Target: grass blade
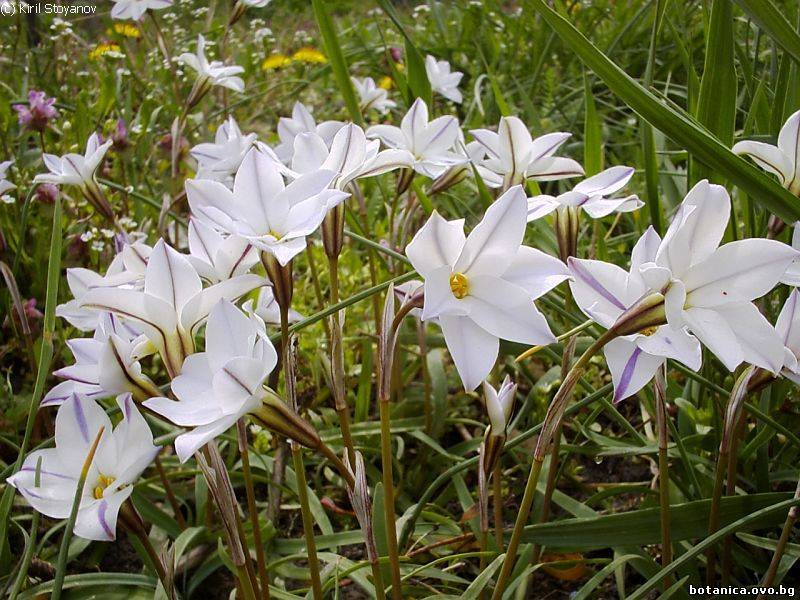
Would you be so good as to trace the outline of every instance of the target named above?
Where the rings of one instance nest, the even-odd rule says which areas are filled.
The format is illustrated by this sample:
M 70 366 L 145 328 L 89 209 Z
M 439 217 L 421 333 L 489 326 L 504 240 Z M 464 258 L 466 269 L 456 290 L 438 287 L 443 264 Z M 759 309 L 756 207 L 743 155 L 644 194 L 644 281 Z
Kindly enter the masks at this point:
M 742 10 L 784 50 L 800 64 L 800 35 L 771 0 L 736 0 Z

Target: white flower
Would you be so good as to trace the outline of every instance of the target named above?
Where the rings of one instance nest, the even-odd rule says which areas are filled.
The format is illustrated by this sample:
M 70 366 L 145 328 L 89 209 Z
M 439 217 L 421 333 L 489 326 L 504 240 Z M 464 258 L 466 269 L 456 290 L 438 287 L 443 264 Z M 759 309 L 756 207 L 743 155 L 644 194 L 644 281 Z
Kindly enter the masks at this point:
M 172 0 L 111 0 L 115 3 L 111 10 L 111 18 L 121 20 L 139 20 L 148 9 L 153 10 L 159 10 L 168 7 L 172 5 Z
M 452 150 L 458 141 L 460 132 L 457 119 L 452 116 L 441 116 L 429 122 L 428 108 L 424 101 L 418 98 L 403 118 L 399 128 L 391 125 L 374 125 L 367 130 L 366 135 L 371 138 L 377 138 L 390 148 L 408 151 L 410 159 L 405 166 L 421 174 L 434 179 L 440 176 L 450 167 L 465 162 L 465 158 Z
M 458 90 L 458 86 L 463 76 L 463 72 L 455 71 L 451 72 L 451 65 L 445 60 L 437 61 L 435 57 L 427 55 L 425 62 L 425 66 L 428 79 L 431 85 L 432 90 L 440 94 L 452 102 L 460 104 L 463 100 L 462 93 Z
M 570 258 L 569 265 L 574 277 L 570 284 L 576 302 L 583 312 L 602 326 L 610 328 L 640 299 L 655 292 L 663 295 L 666 324 L 614 339 L 603 348 L 615 388 L 615 400 L 619 401 L 637 392 L 648 382 L 667 358 L 677 360 L 696 371 L 701 365 L 700 341 L 731 371 L 744 361 L 774 372 L 780 371 L 784 357 L 783 342 L 752 302 L 772 289 L 799 253 L 781 242 L 763 239 L 738 240 L 719 246 L 727 226 L 730 210 L 730 199 L 724 187 L 700 181 L 686 196 L 662 240 L 651 227 L 634 247 L 630 273 L 608 263 Z
M 511 417 L 515 402 L 517 385 L 511 382 L 509 376 L 506 376 L 498 390 L 496 390 L 486 381 L 483 382 L 483 386 L 487 412 L 490 420 L 492 435 L 505 435 Z
M 372 109 L 376 110 L 379 114 L 385 114 L 391 109 L 398 105 L 393 100 L 389 99 L 387 90 L 377 86 L 371 77 L 360 78 L 354 77 L 350 77 L 357 94 L 358 92 L 360 110 L 365 113 Z
M 794 287 L 800 286 L 800 260 L 796 260 L 790 266 L 783 275 L 781 282 Z M 800 220 L 794 224 L 792 240 L 792 247 L 796 250 L 800 251 Z
M 37 174 L 33 180 L 34 184 L 42 183 L 63 184 L 83 186 L 96 184 L 94 180 L 95 173 L 112 144 L 110 139 L 101 145 L 98 133 L 92 133 L 87 142 L 86 151 L 84 155 L 69 153 L 61 157 L 47 153 L 43 153 L 43 160 L 50 173 Z
M 415 270 L 425 279 L 423 321 L 437 316 L 450 352 L 466 390 L 473 390 L 483 381 L 492 369 L 499 351 L 499 338 L 529 344 L 544 344 L 556 341 L 544 317 L 535 306 L 533 301 L 567 278 L 570 274 L 562 262 L 536 249 L 521 245 L 525 228 L 526 198 L 521 186 L 514 186 L 488 208 L 482 220 L 466 238 L 463 231 L 464 220 L 446 221 L 435 211 L 405 250 Z
M 785 347 L 783 368 L 781 374 L 800 386 L 800 293 L 797 289 L 793 289 L 786 301 L 778 317 L 775 328 Z
M 641 208 L 644 204 L 635 194 L 619 197 L 608 197 L 624 187 L 633 175 L 635 170 L 631 167 L 615 166 L 584 180 L 578 184 L 570 191 L 557 196 L 539 195 L 528 199 L 528 222 L 542 217 L 561 207 L 566 209 L 570 208 L 581 209 L 593 218 L 605 217 L 613 212 L 630 212 Z
M 748 156 L 763 169 L 777 176 L 783 186 L 795 195 L 800 196 L 800 110 L 791 115 L 781 129 L 779 133 L 777 146 L 755 141 L 742 141 L 735 144 L 732 149 L 734 153 Z
M 344 189 L 352 180 L 375 176 L 410 164 L 414 160 L 407 151 L 391 149 L 379 151 L 380 140 L 368 140 L 362 128 L 355 124 L 350 123 L 340 128 L 334 137 L 329 147 L 318 133 L 299 133 L 294 140 L 294 151 L 292 161 L 292 170 L 299 174 L 305 174 L 320 170 L 332 171 L 337 174 L 332 185 L 338 189 Z
M 41 402 L 41 406 L 60 405 L 74 393 L 97 399 L 128 393 L 132 393 L 139 402 L 159 393 L 158 388 L 142 371 L 135 348 L 143 341 L 135 331 L 123 324 L 119 318 L 112 314 L 103 314 L 102 323 L 96 330 L 93 338 L 83 338 L 68 340 L 67 344 L 75 359 L 75 364 L 55 371 L 53 375 L 66 380 L 51 389 Z
M 186 185 L 187 197 L 194 216 L 225 232 L 243 237 L 258 248 L 274 255 L 281 265 L 285 265 L 306 247 L 305 238 L 319 227 L 328 210 L 346 198 L 349 194 L 328 188 L 336 175 L 331 171 L 315 171 L 301 176 L 286 187 L 278 165 L 254 148 L 248 153 L 235 177 L 233 192 L 218 182 L 207 180 L 187 180 Z
M 256 144 L 257 134 L 253 133 L 243 135 L 235 119 L 231 115 L 217 130 L 214 143 L 202 143 L 197 145 L 190 150 L 190 154 L 198 161 L 197 179 L 210 179 L 225 182 L 235 174 L 247 152 Z
M 0 195 L 16 187 L 15 185 L 6 179 L 6 175 L 7 171 L 10 166 L 15 161 L 12 160 L 8 161 L 0 162 Z
M 263 8 L 270 4 L 271 0 L 241 0 L 243 4 L 249 7 L 256 8 Z
M 266 324 L 277 325 L 281 324 L 280 312 L 280 308 L 275 298 L 272 286 L 265 286 L 260 289 L 255 307 L 254 308 L 252 300 L 247 300 L 242 306 L 243 310 L 249 315 L 254 314 L 261 318 Z M 290 308 L 288 312 L 288 322 L 293 323 L 302 320 L 303 316 L 295 310 Z
M 198 74 L 199 78 L 208 84 L 222 86 L 242 93 L 244 89 L 244 81 L 238 75 L 244 72 L 244 68 L 240 66 L 225 66 L 223 62 L 215 60 L 209 63 L 205 55 L 205 47 L 206 43 L 203 35 L 198 35 L 196 54 L 184 53 L 178 57 L 178 61 L 194 69 Z
M 262 386 L 277 363 L 277 354 L 266 333 L 263 322 L 256 317 L 249 318 L 231 303 L 221 301 L 212 310 L 206 329 L 206 351 L 187 357 L 180 375 L 173 380 L 171 386 L 177 402 L 161 396 L 144 402 L 146 407 L 178 425 L 194 428 L 175 439 L 176 452 L 181 462 L 185 462 L 201 447 L 225 431 L 240 418 L 260 406 L 265 393 Z
M 212 283 L 216 283 L 246 274 L 258 261 L 258 254 L 248 241 L 235 235 L 225 237 L 204 223 L 194 218 L 190 218 L 188 229 L 188 241 L 190 254 L 186 257 L 193 266 L 200 277 Z
M 506 189 L 511 186 L 523 183 L 527 178 L 539 181 L 548 181 L 583 175 L 583 169 L 574 159 L 552 156 L 571 134 L 560 132 L 548 134 L 532 139 L 527 127 L 519 118 L 513 117 L 501 117 L 497 133 L 484 129 L 470 130 L 473 136 L 483 147 L 487 157 L 475 164 L 487 186 Z
M 111 312 L 135 322 L 161 357 L 169 374 L 173 377 L 179 373 L 184 358 L 194 352 L 194 334 L 220 299 L 234 299 L 264 284 L 264 279 L 256 275 L 240 275 L 203 289 L 201 279 L 186 257 L 159 240 L 153 249 L 146 267 L 143 290 L 119 288 L 93 288 L 82 297 L 81 306 L 97 310 Z
M 73 395 L 59 408 L 55 423 L 55 447 L 34 451 L 27 456 L 20 471 L 7 479 L 8 483 L 17 489 L 34 509 L 54 519 L 66 519 L 70 514 L 83 465 L 101 428 L 103 432 L 90 467 L 81 496 L 74 532 L 78 537 L 100 541 L 113 541 L 116 537 L 116 525 L 118 512 L 121 506 L 131 495 L 134 483 L 159 452 L 160 447 L 154 445 L 151 432 L 129 394 L 116 398 L 124 419 L 112 430 L 112 423 L 101 407 L 89 398 Z M 40 477 L 39 486 L 35 486 L 38 467 Z
M 325 121 L 317 124 L 308 109 L 300 101 L 294 104 L 291 118 L 285 117 L 280 118 L 277 127 L 277 132 L 281 143 L 275 149 L 276 156 L 287 165 L 291 163 L 294 151 L 294 141 L 296 136 L 301 133 L 316 133 L 323 139 L 329 148 L 336 133 L 345 123 L 337 121 Z

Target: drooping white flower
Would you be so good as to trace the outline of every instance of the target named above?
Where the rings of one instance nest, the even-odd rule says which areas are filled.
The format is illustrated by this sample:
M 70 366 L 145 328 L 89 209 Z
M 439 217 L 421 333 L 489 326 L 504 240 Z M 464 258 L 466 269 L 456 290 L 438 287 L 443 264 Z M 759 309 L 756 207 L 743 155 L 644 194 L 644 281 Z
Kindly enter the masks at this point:
M 556 196 L 546 195 L 539 195 L 528 199 L 528 222 L 532 221 L 547 215 L 559 208 L 582 210 L 592 218 L 599 218 L 604 217 L 614 212 L 630 212 L 640 208 L 645 204 L 634 194 L 618 197 L 609 197 L 624 187 L 632 177 L 635 171 L 632 167 L 614 166 L 586 179 L 574 186 L 572 190 Z
M 533 139 L 525 124 L 518 117 L 502 117 L 496 133 L 486 129 L 471 130 L 472 137 L 484 147 L 486 157 L 475 165 L 487 186 L 506 189 L 530 179 L 537 181 L 549 181 L 583 175 L 584 171 L 580 164 L 569 158 L 553 156 L 560 146 L 569 138 L 571 134 L 562 132 L 551 133 Z
M 248 153 L 236 175 L 232 192 L 218 182 L 207 180 L 187 180 L 186 185 L 187 197 L 194 216 L 227 233 L 242 237 L 259 249 L 274 255 L 281 265 L 285 265 L 306 247 L 305 238 L 319 227 L 328 210 L 346 198 L 349 194 L 328 188 L 335 177 L 335 172 L 319 170 L 301 176 L 287 186 L 277 165 L 255 148 Z
M 160 10 L 172 5 L 172 0 L 111 0 L 115 3 L 111 10 L 111 18 L 119 20 L 140 20 L 147 10 Z
M 457 119 L 450 115 L 439 117 L 429 122 L 428 108 L 425 102 L 418 98 L 403 118 L 400 127 L 389 125 L 373 125 L 366 132 L 367 137 L 380 139 L 389 148 L 407 151 L 410 159 L 405 166 L 421 174 L 434 179 L 443 174 L 448 168 L 465 162 L 465 158 L 454 151 L 460 132 Z
M 634 247 L 630 272 L 605 262 L 571 258 L 568 262 L 574 278 L 570 284 L 575 301 L 585 314 L 606 328 L 611 328 L 638 300 L 652 293 L 663 294 L 666 324 L 613 339 L 604 349 L 615 389 L 615 400 L 619 401 L 635 393 L 650 381 L 666 358 L 677 360 L 696 371 L 701 365 L 700 341 L 731 371 L 744 361 L 774 372 L 780 371 L 784 359 L 783 342 L 752 302 L 772 289 L 799 253 L 781 242 L 763 239 L 746 239 L 719 245 L 726 229 L 730 211 L 730 199 L 724 187 L 701 181 L 687 194 L 662 240 L 651 227 Z
M 200 277 L 212 283 L 216 283 L 246 274 L 258 261 L 258 254 L 248 241 L 236 235 L 230 235 L 225 237 L 201 221 L 190 217 L 188 229 L 188 243 L 190 253 L 187 257 Z
M 483 381 L 483 386 L 487 412 L 490 420 L 491 430 L 491 435 L 505 435 L 514 407 L 517 388 L 517 385 L 511 382 L 509 376 L 506 376 L 499 389 L 495 390 L 487 381 Z
M 186 257 L 159 240 L 153 249 L 146 267 L 143 290 L 120 288 L 95 288 L 88 291 L 79 303 L 84 307 L 114 313 L 126 319 L 134 321 L 161 357 L 170 376 L 177 375 L 185 357 L 194 352 L 194 334 L 220 299 L 232 300 L 266 283 L 261 276 L 247 274 L 239 275 L 203 289 L 201 278 Z
M 482 220 L 466 238 L 463 231 L 464 220 L 446 221 L 435 211 L 405 250 L 415 270 L 425 279 L 423 321 L 437 317 L 449 349 L 466 390 L 473 390 L 486 378 L 495 363 L 499 350 L 499 339 L 531 344 L 547 344 L 556 340 L 544 317 L 532 302 L 570 276 L 567 268 L 561 261 L 538 250 L 521 245 L 525 228 L 526 198 L 521 186 L 514 186 L 488 208 Z
M 205 52 L 206 41 L 202 34 L 198 36 L 196 53 L 183 53 L 178 58 L 179 62 L 190 67 L 198 73 L 198 80 L 202 82 L 201 88 L 208 86 L 218 85 L 239 92 L 244 92 L 244 81 L 238 75 L 244 72 L 244 68 L 240 66 L 227 66 L 221 61 L 216 60 L 209 62 L 206 57 Z M 205 92 L 196 95 L 202 96 Z
M 258 136 L 254 133 L 243 135 L 234 117 L 230 116 L 217 130 L 214 143 L 202 143 L 197 145 L 190 150 L 190 154 L 198 161 L 197 179 L 210 179 L 225 182 L 235 174 L 247 152 L 255 145 Z
M 230 302 L 220 301 L 211 312 L 206 329 L 206 351 L 188 356 L 178 377 L 173 380 L 171 386 L 177 401 L 162 397 L 146 400 L 145 406 L 176 424 L 193 429 L 177 437 L 175 441 L 176 452 L 181 462 L 185 462 L 201 447 L 231 427 L 238 419 L 259 407 L 265 395 L 262 385 L 277 363 L 277 354 L 267 335 L 263 322 L 257 317 L 247 317 Z
M 292 170 L 299 175 L 311 173 L 320 170 L 331 171 L 336 174 L 331 186 L 342 190 L 353 180 L 375 176 L 406 166 L 413 161 L 413 157 L 405 150 L 390 149 L 379 151 L 380 140 L 368 140 L 362 128 L 355 124 L 350 123 L 339 128 L 329 147 L 318 133 L 300 133 L 295 137 L 292 164 Z
M 281 143 L 275 148 L 275 152 L 279 159 L 287 165 L 291 164 L 294 151 L 294 141 L 296 136 L 301 133 L 317 133 L 325 142 L 326 146 L 330 147 L 336 132 L 345 124 L 338 121 L 325 121 L 317 124 L 310 112 L 301 102 L 295 102 L 291 117 L 281 117 L 278 122 L 277 131 Z
M 427 54 L 425 62 L 426 73 L 431 86 L 432 90 L 440 94 L 452 102 L 460 104 L 463 100 L 462 94 L 458 87 L 464 73 L 458 71 L 452 71 L 449 62 L 442 60 L 437 61 L 435 57 Z
M 75 535 L 89 540 L 110 541 L 116 539 L 116 525 L 119 509 L 132 493 L 134 483 L 159 452 L 160 447 L 154 445 L 151 431 L 129 394 L 116 398 L 123 417 L 115 429 L 102 408 L 93 400 L 75 394 L 61 405 L 56 416 L 55 427 L 55 447 L 34 451 L 27 456 L 20 471 L 7 479 L 8 483 L 17 489 L 34 509 L 54 519 L 66 519 L 70 514 L 83 465 L 98 434 L 103 429 L 81 496 L 74 531 Z M 36 486 L 37 468 L 40 479 Z
M 763 169 L 775 175 L 780 179 L 781 185 L 795 195 L 800 196 L 800 110 L 791 115 L 781 129 L 779 133 L 777 146 L 761 142 L 747 140 L 736 143 L 731 150 L 736 154 L 748 156 Z
M 388 95 L 388 90 L 382 88 L 376 85 L 375 81 L 370 77 L 361 78 L 351 77 L 353 85 L 359 97 L 359 107 L 362 112 L 366 113 L 370 110 L 375 110 L 381 114 L 385 114 L 391 109 L 397 106 L 396 102 L 390 99 Z
M 75 359 L 75 364 L 60 369 L 54 372 L 55 376 L 65 380 L 50 390 L 42 400 L 41 406 L 60 405 L 73 394 L 83 395 L 95 399 L 99 399 L 131 392 L 136 400 L 142 401 L 159 393 L 158 387 L 142 372 L 136 349 L 143 341 L 129 325 L 125 325 L 116 315 L 107 313 L 102 315 L 101 322 L 92 338 L 81 338 L 69 340 L 67 344 Z
M 68 153 L 61 157 L 47 153 L 43 153 L 43 160 L 49 172 L 36 175 L 33 181 L 34 184 L 45 183 L 72 185 L 82 186 L 96 184 L 94 180 L 95 173 L 113 142 L 109 140 L 100 145 L 100 136 L 94 132 L 88 139 L 85 154 L 81 155 L 73 153 Z
M 13 159 L 8 161 L 0 162 L 0 195 L 16 187 L 15 185 L 6 179 L 6 174 L 9 167 L 14 163 Z

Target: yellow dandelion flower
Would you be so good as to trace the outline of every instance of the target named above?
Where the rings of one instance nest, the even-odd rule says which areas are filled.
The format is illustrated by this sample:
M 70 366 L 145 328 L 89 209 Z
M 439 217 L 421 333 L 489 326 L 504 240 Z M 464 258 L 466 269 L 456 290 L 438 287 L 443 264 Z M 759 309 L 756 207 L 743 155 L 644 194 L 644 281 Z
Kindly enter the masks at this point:
M 292 55 L 292 60 L 307 63 L 324 64 L 328 62 L 327 58 L 318 50 L 312 47 L 304 47 L 299 49 Z
M 113 53 L 119 54 L 121 49 L 119 45 L 115 43 L 108 42 L 104 42 L 99 44 L 93 49 L 88 53 L 88 58 L 93 61 L 97 60 L 101 57 L 108 54 Z
M 141 34 L 140 30 L 132 24 L 128 23 L 115 23 L 113 28 L 114 32 L 125 37 L 132 38 L 140 38 Z
M 269 71 L 283 68 L 291 64 L 292 60 L 284 54 L 278 53 L 274 53 L 264 59 L 261 66 L 262 70 Z
M 393 86 L 394 83 L 391 77 L 387 76 L 383 76 L 378 83 L 378 87 L 386 90 L 390 90 Z

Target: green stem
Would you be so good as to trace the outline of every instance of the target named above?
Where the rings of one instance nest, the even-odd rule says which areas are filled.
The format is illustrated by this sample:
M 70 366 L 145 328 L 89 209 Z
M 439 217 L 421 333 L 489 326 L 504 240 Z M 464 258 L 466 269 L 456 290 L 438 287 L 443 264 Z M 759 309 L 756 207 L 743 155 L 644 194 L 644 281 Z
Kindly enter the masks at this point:
M 249 515 L 253 532 L 259 580 L 261 589 L 261 596 L 263 600 L 268 600 L 270 596 L 268 574 L 266 568 L 265 556 L 258 514 L 250 465 L 247 438 L 247 431 L 244 419 L 237 420 L 238 440 L 244 478 Z
M 659 449 L 658 453 L 659 475 L 659 488 L 661 543 L 661 562 L 662 568 L 668 566 L 672 561 L 672 548 L 670 534 L 670 513 L 668 449 L 669 435 L 667 423 L 668 418 L 665 394 L 666 387 L 661 371 L 656 376 L 659 380 L 656 384 L 655 399 Z M 672 585 L 672 577 L 665 577 L 663 584 L 665 591 Z
M 343 334 L 342 312 L 333 315 L 331 329 L 331 367 L 336 411 L 338 416 L 344 444 L 348 454 L 351 464 L 355 464 L 355 451 L 350 429 L 349 408 L 347 404 L 345 384 Z M 330 282 L 330 302 L 333 306 L 340 302 L 339 285 L 338 257 L 330 257 L 328 262 Z
M 767 571 L 760 585 L 762 587 L 767 587 L 772 586 L 776 576 L 779 565 L 788 543 L 793 528 L 800 514 L 800 510 L 797 505 L 789 509 L 789 510 L 771 561 Z M 794 495 L 794 499 L 800 498 L 800 481 L 799 479 Z M 758 600 L 762 600 L 765 596 L 762 594 L 758 596 Z
M 712 495 L 709 519 L 708 536 L 713 535 L 719 527 L 719 506 L 722 493 L 725 465 L 727 461 L 727 452 L 720 452 L 716 466 L 714 484 Z M 716 556 L 713 544 L 707 548 L 706 555 L 706 569 L 707 567 L 706 581 L 708 585 L 713 585 L 716 574 L 715 572 Z
M 314 521 L 310 508 L 301 445 L 291 441 L 291 447 L 300 503 L 304 534 L 306 544 L 313 596 L 315 600 L 322 600 L 323 596 L 320 574 L 320 567 L 316 549 L 316 544 L 313 531 Z
M 503 539 L 504 527 L 503 508 L 502 485 L 502 475 L 501 460 L 498 460 L 494 466 L 492 475 L 493 481 L 493 499 L 494 531 L 496 543 L 498 548 L 498 552 L 503 552 Z
M 396 526 L 394 488 L 392 469 L 391 433 L 390 418 L 390 405 L 388 399 L 380 399 L 381 451 L 384 496 L 384 511 L 387 540 L 392 579 L 392 597 L 396 600 L 402 600 L 401 585 L 401 579 L 399 567 L 399 557 Z

